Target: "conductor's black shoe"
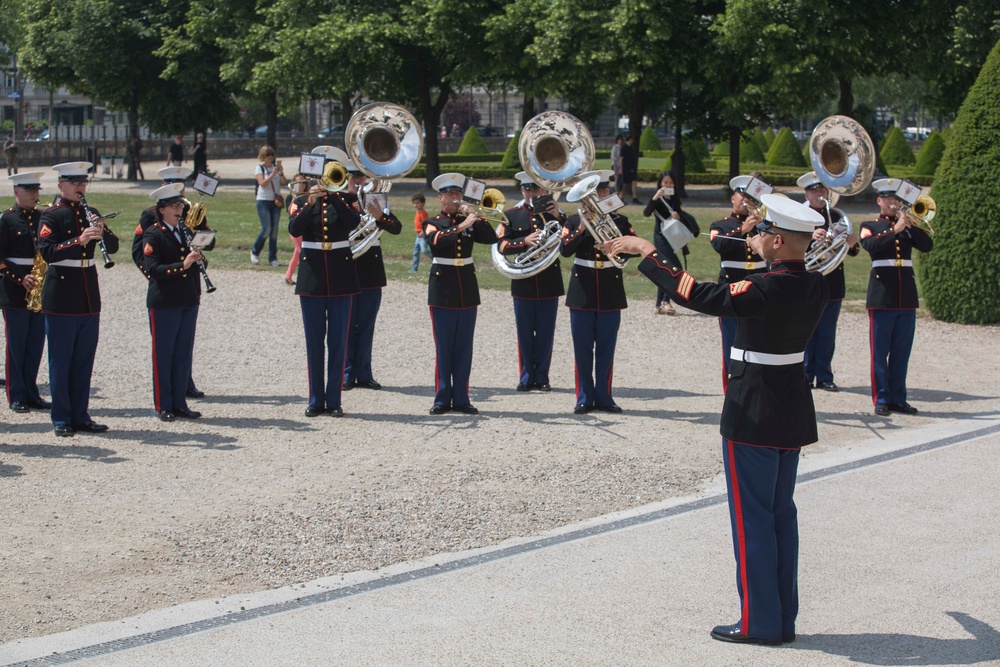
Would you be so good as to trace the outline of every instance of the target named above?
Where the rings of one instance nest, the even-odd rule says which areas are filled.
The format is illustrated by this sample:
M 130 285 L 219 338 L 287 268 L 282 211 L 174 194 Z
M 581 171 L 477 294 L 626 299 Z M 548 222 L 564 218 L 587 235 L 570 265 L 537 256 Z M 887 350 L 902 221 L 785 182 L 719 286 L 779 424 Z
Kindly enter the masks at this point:
M 157 411 L 157 417 L 160 421 L 167 422 L 171 422 L 175 421 L 176 417 L 172 411 L 168 410 Z
M 24 402 L 17 401 L 10 404 L 10 409 L 16 413 L 26 413 L 30 412 L 29 406 Z
M 42 399 L 27 402 L 28 407 L 38 410 L 51 410 L 51 403 Z
M 309 405 L 305 410 L 305 416 L 310 417 L 315 417 L 324 414 L 326 411 L 324 407 Z
M 190 390 L 190 389 L 186 391 L 185 396 L 188 398 L 200 399 L 205 397 L 205 392 L 196 389 Z
M 78 432 L 95 433 L 103 433 L 109 430 L 108 426 L 91 421 L 74 426 L 74 430 Z
M 593 409 L 606 412 L 616 414 L 622 413 L 622 408 L 614 403 L 607 405 L 595 405 Z
M 177 408 L 174 410 L 175 416 L 188 419 L 196 419 L 201 417 L 203 413 L 185 408 Z
M 574 414 L 586 414 L 590 412 L 594 409 L 593 406 L 589 406 L 582 404 L 577 404 L 573 409 Z
M 462 405 L 454 405 L 451 410 L 461 412 L 465 414 L 475 415 L 479 413 L 479 410 L 470 403 Z
M 550 384 L 546 382 L 547 383 L 540 383 L 536 385 L 536 387 L 539 391 L 546 392 L 550 392 L 551 390 L 551 386 Z
M 918 413 L 918 410 L 909 404 L 905 402 L 899 404 L 888 404 L 888 409 L 891 411 L 898 412 L 909 415 L 914 415 Z
M 533 386 L 529 383 L 520 382 L 515 389 L 519 392 L 528 392 Z
M 327 412 L 334 417 L 343 417 L 344 413 L 341 407 L 333 407 L 329 408 Z
M 832 381 L 825 381 L 821 382 L 817 382 L 817 388 L 827 391 L 834 392 L 839 392 L 839 387 Z
M 62 437 L 66 437 L 73 436 L 75 432 L 71 426 L 67 424 L 60 424 L 55 427 L 54 432 L 56 436 Z
M 876 404 L 874 411 L 875 415 L 882 416 L 887 416 L 891 413 L 888 405 L 884 404 Z
M 357 387 L 364 388 L 375 390 L 380 390 L 382 387 L 382 385 L 376 381 L 372 379 L 373 380 L 358 380 L 353 384 Z
M 735 643 L 751 644 L 771 646 L 776 646 L 782 644 L 782 639 L 764 639 L 752 637 L 743 634 L 740 630 L 740 624 L 735 624 L 724 626 L 716 626 L 710 633 L 712 638 L 721 641 Z
M 446 405 L 442 403 L 434 403 L 432 407 L 428 412 L 432 415 L 439 415 L 444 414 L 448 412 L 450 408 Z

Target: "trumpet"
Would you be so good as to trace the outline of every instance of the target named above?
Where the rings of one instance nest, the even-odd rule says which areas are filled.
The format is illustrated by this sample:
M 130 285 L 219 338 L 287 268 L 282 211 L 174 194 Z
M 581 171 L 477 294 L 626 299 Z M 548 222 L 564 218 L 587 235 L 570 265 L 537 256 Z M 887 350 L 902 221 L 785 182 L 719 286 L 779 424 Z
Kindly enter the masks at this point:
M 118 212 L 106 215 L 99 218 L 95 216 L 91 212 L 84 196 L 80 195 L 80 203 L 84 211 L 85 217 L 87 219 L 89 226 L 96 226 L 100 220 L 110 219 L 117 216 Z M 104 262 L 104 268 L 109 269 L 113 267 L 115 263 L 111 258 L 103 238 L 96 241 L 102 254 Z
M 893 204 L 889 207 L 901 214 L 906 215 L 919 227 L 933 235 L 934 230 L 929 222 L 936 216 L 936 203 L 934 199 L 928 195 L 920 195 L 912 206 L 905 203 Z
M 475 213 L 484 220 L 492 224 L 508 224 L 508 220 L 503 211 L 506 201 L 505 197 L 500 190 L 493 188 L 489 188 L 484 191 L 483 196 L 479 203 L 465 203 L 463 207 Z

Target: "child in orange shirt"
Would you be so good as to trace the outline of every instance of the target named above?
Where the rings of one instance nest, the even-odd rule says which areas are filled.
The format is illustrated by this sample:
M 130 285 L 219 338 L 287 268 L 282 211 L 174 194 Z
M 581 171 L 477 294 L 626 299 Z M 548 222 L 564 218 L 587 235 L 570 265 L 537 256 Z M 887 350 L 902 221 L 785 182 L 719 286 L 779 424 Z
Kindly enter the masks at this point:
M 423 231 L 423 223 L 429 216 L 425 208 L 426 199 L 422 193 L 417 193 L 410 199 L 416 210 L 414 221 L 416 236 L 413 252 L 413 261 L 412 266 L 409 272 L 413 273 L 417 271 L 421 252 L 431 258 L 431 252 Z

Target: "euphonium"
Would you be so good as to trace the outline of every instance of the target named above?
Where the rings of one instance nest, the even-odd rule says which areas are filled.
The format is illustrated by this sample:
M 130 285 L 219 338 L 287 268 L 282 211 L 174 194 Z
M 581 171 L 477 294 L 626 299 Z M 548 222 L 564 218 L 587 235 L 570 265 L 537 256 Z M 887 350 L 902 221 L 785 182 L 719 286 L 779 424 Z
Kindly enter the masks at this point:
M 580 202 L 581 207 L 580 214 L 581 221 L 594 239 L 595 246 L 602 246 L 606 243 L 622 236 L 620 229 L 609 214 L 603 212 L 598 204 L 600 200 L 595 194 L 602 177 L 598 174 L 590 174 L 581 179 L 570 191 L 567 195 L 567 201 L 574 202 Z M 609 261 L 618 268 L 623 268 L 628 261 L 628 257 L 608 255 Z
M 26 299 L 26 305 L 27 309 L 33 312 L 40 312 L 41 308 L 41 300 L 47 267 L 47 264 L 39 252 L 36 251 L 30 275 L 34 277 L 35 281 L 34 287 L 27 292 Z

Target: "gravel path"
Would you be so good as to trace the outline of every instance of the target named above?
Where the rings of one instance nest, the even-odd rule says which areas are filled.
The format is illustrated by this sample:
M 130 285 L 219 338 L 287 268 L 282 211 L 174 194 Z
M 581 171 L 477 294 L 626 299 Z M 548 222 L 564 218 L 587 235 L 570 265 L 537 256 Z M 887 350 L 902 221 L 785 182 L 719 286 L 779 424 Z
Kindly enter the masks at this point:
M 93 416 L 113 429 L 106 435 L 55 439 L 46 413 L 19 415 L 0 408 L 0 598 L 0 642 L 60 631 L 194 599 L 255 590 L 402 561 L 434 553 L 478 547 L 601 514 L 695 491 L 720 472 L 718 416 L 722 404 L 717 320 L 683 310 L 677 317 L 653 316 L 651 303 L 636 303 L 624 313 L 615 368 L 615 395 L 625 414 L 573 416 L 573 370 L 568 315 L 560 312 L 550 394 L 516 392 L 516 345 L 510 296 L 500 292 L 485 292 L 479 314 L 471 388 L 480 416 L 426 414 L 432 402 L 433 349 L 425 286 L 392 283 L 385 291 L 376 337 L 374 369 L 383 391 L 355 390 L 344 394 L 345 419 L 305 419 L 305 355 L 297 300 L 282 280 L 282 272 L 216 271 L 217 293 L 204 296 L 195 357 L 197 383 L 209 396 L 192 404 L 205 418 L 164 424 L 153 418 L 145 286 L 137 270 L 124 263 L 100 274 L 105 303 L 91 405 Z M 921 318 L 910 368 L 911 401 L 922 410 L 919 417 L 876 418 L 871 411 L 866 315 L 856 303 L 842 313 L 835 369 L 842 393 L 816 393 L 821 442 L 804 453 L 851 446 L 881 433 L 997 410 L 1000 328 L 947 325 Z

